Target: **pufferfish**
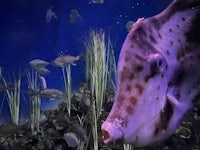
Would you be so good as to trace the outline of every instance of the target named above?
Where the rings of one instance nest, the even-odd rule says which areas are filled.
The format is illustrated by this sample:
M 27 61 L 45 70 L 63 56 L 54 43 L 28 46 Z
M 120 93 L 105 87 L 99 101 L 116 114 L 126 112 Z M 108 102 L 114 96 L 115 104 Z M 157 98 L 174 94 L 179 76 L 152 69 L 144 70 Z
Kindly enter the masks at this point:
M 200 0 L 174 0 L 164 11 L 157 15 L 146 19 L 141 19 L 135 23 L 126 38 L 123 44 L 118 61 L 117 72 L 118 76 L 117 83 L 117 88 L 114 102 L 110 113 L 101 127 L 104 135 L 104 143 L 109 144 L 128 143 L 138 147 L 146 146 L 164 140 L 174 133 L 175 130 L 180 123 L 184 116 L 193 106 L 195 101 L 197 101 L 200 94 Z

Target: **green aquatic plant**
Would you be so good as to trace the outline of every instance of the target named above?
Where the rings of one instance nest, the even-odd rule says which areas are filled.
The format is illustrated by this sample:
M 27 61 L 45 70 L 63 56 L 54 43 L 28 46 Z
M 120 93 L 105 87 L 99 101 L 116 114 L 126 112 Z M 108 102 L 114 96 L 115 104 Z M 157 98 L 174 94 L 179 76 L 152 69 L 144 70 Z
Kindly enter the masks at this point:
M 107 44 L 107 61 L 106 59 L 107 65 L 107 87 L 110 88 L 116 89 L 116 85 L 117 73 L 116 64 L 114 50 L 113 46 L 109 37 Z
M 17 77 L 19 78 L 17 80 L 13 75 L 14 81 L 12 89 L 7 89 L 6 92 L 6 97 L 9 107 L 11 118 L 11 122 L 17 125 L 19 125 L 19 116 L 20 100 L 20 96 L 21 88 L 20 90 L 21 82 L 21 76 Z M 9 87 L 9 83 L 10 81 L 11 83 L 11 78 L 9 82 L 3 77 L 2 73 L 0 70 L 0 75 L 3 82 L 5 86 L 5 87 Z
M 63 76 L 64 80 L 65 89 L 67 96 L 67 102 L 66 100 L 68 113 L 69 117 L 71 114 L 71 79 L 72 81 L 71 76 L 71 68 L 70 64 L 67 64 L 66 67 L 62 67 Z
M 88 42 L 85 42 L 86 54 L 86 79 L 90 87 L 92 95 L 93 96 L 95 97 L 96 114 L 97 120 L 101 113 L 104 96 L 105 89 L 106 89 L 107 78 L 107 74 L 106 55 L 105 34 L 103 31 L 96 31 L 92 30 L 90 33 L 90 38 Z
M 83 128 L 86 126 L 87 128 L 86 123 L 87 115 L 86 114 L 82 114 L 81 118 L 78 114 L 77 117 L 79 121 L 80 126 Z M 88 143 L 90 142 L 86 141 L 88 142 L 84 142 L 80 140 L 79 139 L 79 143 L 77 149 L 78 150 L 84 150 L 88 149 Z
M 31 110 L 30 108 L 31 125 L 31 130 L 34 131 L 38 131 L 39 129 L 40 114 L 41 100 L 40 95 L 38 94 L 32 94 L 33 91 L 39 91 L 38 78 L 38 73 L 36 71 L 32 70 L 28 70 L 26 73 L 27 78 L 28 82 L 29 96 L 30 102 L 30 106 Z
M 104 98 L 107 80 L 107 75 L 106 50 L 105 37 L 105 33 L 102 31 L 96 31 L 92 30 L 90 33 L 90 37 L 89 40 L 84 43 L 85 44 L 86 52 L 86 81 L 89 86 L 90 86 L 92 97 L 94 97 L 94 100 L 92 104 L 92 122 L 91 124 L 92 128 L 93 142 L 94 140 L 93 147 L 96 150 L 98 149 L 98 142 L 97 123 L 99 117 L 100 117 L 102 109 L 102 106 Z

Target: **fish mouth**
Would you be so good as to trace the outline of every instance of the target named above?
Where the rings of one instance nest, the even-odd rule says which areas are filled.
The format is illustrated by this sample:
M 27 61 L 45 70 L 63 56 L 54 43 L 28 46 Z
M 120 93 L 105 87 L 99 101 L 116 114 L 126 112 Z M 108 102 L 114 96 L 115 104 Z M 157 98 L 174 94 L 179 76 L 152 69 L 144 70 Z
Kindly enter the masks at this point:
M 103 133 L 103 139 L 105 144 L 110 145 L 115 145 L 122 144 L 124 141 L 124 137 L 122 132 L 119 127 L 120 126 L 116 126 L 110 122 L 105 121 L 102 125 L 101 128 L 101 129 Z

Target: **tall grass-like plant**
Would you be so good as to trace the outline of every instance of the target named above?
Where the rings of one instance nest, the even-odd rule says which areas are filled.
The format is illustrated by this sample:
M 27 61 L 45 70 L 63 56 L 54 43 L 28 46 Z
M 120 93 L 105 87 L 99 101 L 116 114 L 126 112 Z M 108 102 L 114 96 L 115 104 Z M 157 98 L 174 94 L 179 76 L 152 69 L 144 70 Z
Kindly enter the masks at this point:
M 68 113 L 69 117 L 71 114 L 71 79 L 72 81 L 71 76 L 71 68 L 70 64 L 66 64 L 68 65 L 64 68 L 63 66 L 62 69 L 64 81 L 65 89 L 67 96 L 67 102 L 66 100 Z
M 95 98 L 96 114 L 96 116 L 97 120 L 101 113 L 104 96 L 105 89 L 106 89 L 107 78 L 107 74 L 106 55 L 106 50 L 105 37 L 105 33 L 102 31 L 101 30 L 97 32 L 97 31 L 92 30 L 90 33 L 90 37 L 89 42 L 85 42 L 86 52 L 86 80 L 88 80 L 92 94 Z
M 20 75 L 18 79 L 14 79 L 14 84 L 13 84 L 14 86 L 12 90 L 6 90 L 6 97 L 9 107 L 11 118 L 11 122 L 17 125 L 19 125 L 19 115 L 20 99 L 20 93 L 21 89 L 20 91 L 21 82 L 21 78 Z M 8 87 L 9 87 L 9 85 L 5 78 L 4 78 L 1 73 L 1 78 L 4 83 L 5 86 Z M 15 78 L 14 76 L 13 78 Z
M 107 70 L 108 68 L 107 73 L 107 86 L 110 88 L 116 89 L 116 84 L 117 74 L 116 63 L 115 58 L 114 49 L 113 47 L 110 39 L 108 39 L 107 48 Z
M 90 86 L 92 97 L 94 97 L 94 101 L 92 103 L 92 117 L 93 115 L 91 126 L 92 124 L 92 129 L 93 139 L 94 141 L 93 146 L 94 150 L 98 150 L 98 139 L 97 126 L 97 122 L 102 110 L 102 106 L 104 98 L 107 80 L 107 75 L 106 50 L 105 37 L 105 33 L 102 31 L 97 31 L 91 30 L 90 35 L 89 41 L 85 42 L 86 54 L 86 80 L 87 82 Z
M 80 140 L 79 139 L 79 143 L 77 149 L 78 150 L 87 150 L 88 148 L 88 142 L 89 144 L 88 140 L 86 143 Z M 80 124 L 82 128 L 84 128 L 86 124 L 85 123 L 87 116 L 88 115 L 83 114 L 80 118 L 78 114 L 77 117 L 79 121 L 79 125 Z
M 41 103 L 41 99 L 39 95 L 37 94 L 31 94 L 29 95 L 30 103 L 30 109 L 31 107 L 30 111 L 31 123 L 31 128 L 32 132 L 35 131 L 39 131 L 40 112 Z M 29 92 L 31 93 L 33 91 L 39 91 L 38 79 L 38 75 L 36 71 L 32 70 L 28 70 L 26 74 L 27 74 L 28 86 Z

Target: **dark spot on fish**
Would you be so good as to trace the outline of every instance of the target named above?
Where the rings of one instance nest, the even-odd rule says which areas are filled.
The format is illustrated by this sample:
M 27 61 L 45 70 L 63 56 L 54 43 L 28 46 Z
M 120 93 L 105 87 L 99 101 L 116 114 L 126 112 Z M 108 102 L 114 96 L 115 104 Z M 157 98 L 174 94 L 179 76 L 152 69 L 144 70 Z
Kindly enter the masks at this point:
M 125 62 L 128 62 L 130 57 L 128 56 L 125 57 Z
M 137 28 L 135 32 L 143 37 L 146 37 L 147 35 L 145 31 L 143 26 L 141 26 Z
M 158 86 L 157 88 L 159 91 L 160 87 L 160 86 Z
M 160 113 L 160 121 L 155 125 L 154 136 L 157 136 L 160 132 L 161 134 L 163 130 L 167 130 L 169 123 L 170 120 L 174 112 L 174 110 L 173 106 L 168 99 L 167 100 L 163 109 Z
M 146 37 L 147 34 L 146 33 L 143 27 L 144 26 L 139 26 L 134 32 L 134 33 L 131 38 L 132 41 L 136 42 L 138 37 Z
M 189 95 L 191 92 L 191 90 L 189 90 L 188 93 Z
M 162 39 L 162 37 L 160 33 L 158 33 L 159 38 Z
M 135 106 L 137 103 L 137 99 L 136 98 L 132 96 L 133 97 L 129 97 L 131 98 L 129 99 L 132 105 Z
M 139 95 L 142 95 L 144 89 L 140 84 L 136 84 L 135 87 L 138 91 Z
M 154 132 L 154 136 L 155 136 L 159 133 L 159 129 L 157 128 L 155 128 Z
M 153 33 L 152 28 L 151 29 L 150 25 L 148 29 L 150 33 Z
M 150 37 L 151 42 L 155 43 L 156 45 L 157 43 L 157 42 L 153 36 L 151 34 Z
M 131 48 L 134 48 L 134 45 L 130 45 Z
M 156 100 L 159 100 L 159 97 L 156 97 Z
M 172 29 L 170 27 L 169 32 L 172 32 Z
M 134 45 L 138 45 L 137 46 L 141 48 L 139 49 L 146 50 L 147 50 L 151 52 L 152 50 L 152 52 L 155 51 L 153 52 L 157 51 L 154 46 L 153 46 L 151 42 L 149 42 L 146 38 L 147 35 L 144 29 L 146 27 L 141 25 L 139 25 L 141 26 L 137 28 L 134 33 L 131 33 L 134 35 L 130 36 L 132 41 L 134 41 Z
M 166 103 L 163 109 L 160 113 L 160 115 L 161 125 L 162 129 L 166 130 L 168 127 L 169 122 L 173 114 L 174 110 L 172 103 L 171 105 L 169 98 L 168 100 L 167 98 Z
M 166 51 L 167 53 L 168 56 L 170 54 L 168 50 Z
M 174 44 L 173 41 L 170 41 L 170 45 L 172 46 Z
M 129 93 L 132 89 L 131 85 L 127 85 L 126 89 Z
M 120 77 L 120 81 L 123 82 L 127 80 L 131 81 L 132 80 L 134 79 L 134 73 L 130 71 L 127 67 L 124 67 L 122 71 L 121 72 Z
M 125 100 L 125 96 L 123 94 L 119 94 L 117 98 L 118 100 L 118 102 L 123 102 Z
M 120 121 L 121 126 L 123 127 L 127 127 L 128 123 L 128 118 L 126 117 L 121 117 L 117 119 L 121 120 Z
M 140 139 L 139 138 L 137 134 L 136 136 L 136 140 Z
M 180 28 L 180 25 L 178 24 L 175 26 L 178 28 Z
M 123 82 L 127 80 L 131 81 L 132 80 L 133 80 L 135 76 L 132 70 L 131 70 L 126 67 L 125 66 L 121 72 L 120 77 L 120 81 Z
M 182 21 L 185 21 L 186 20 L 185 17 L 182 17 Z
M 164 74 L 161 74 L 161 78 L 165 77 L 164 76 Z
M 137 72 L 141 72 L 142 71 L 144 67 L 141 65 L 139 65 L 135 67 L 135 69 Z
M 154 77 L 150 75 L 147 75 L 144 79 L 145 82 L 148 82 L 150 78 Z
M 129 115 L 132 115 L 134 111 L 134 110 L 133 106 L 129 105 L 130 106 L 127 106 L 126 110 Z
M 154 26 L 157 31 L 158 29 L 159 31 L 161 24 L 159 20 L 155 18 L 153 18 L 150 20 L 152 25 Z
M 181 39 L 179 37 L 178 42 L 181 43 Z

